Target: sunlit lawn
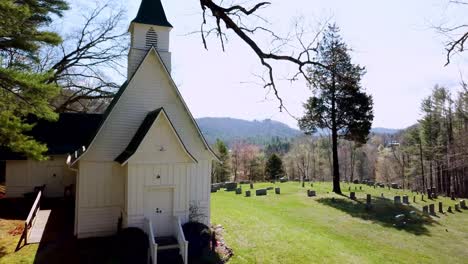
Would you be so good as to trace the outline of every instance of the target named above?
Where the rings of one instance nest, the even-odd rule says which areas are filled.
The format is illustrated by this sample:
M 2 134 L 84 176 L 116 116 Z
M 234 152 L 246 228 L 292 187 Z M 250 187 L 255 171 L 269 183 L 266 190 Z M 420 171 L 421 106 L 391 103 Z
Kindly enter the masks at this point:
M 342 184 L 345 196 L 349 195 L 348 188 L 357 189 L 358 202 L 352 201 L 345 197 L 329 193 L 331 187 L 331 183 L 315 183 L 313 188 L 309 184 L 303 189 L 299 182 L 277 183 L 281 190 L 281 195 L 275 195 L 273 191 L 269 191 L 267 196 L 256 197 L 253 189 L 253 197 L 248 198 L 231 192 L 220 191 L 212 194 L 212 223 L 221 225 L 226 229 L 225 240 L 234 251 L 234 256 L 229 263 L 405 263 L 468 263 L 468 211 L 443 214 L 438 213 L 436 217 L 425 217 L 421 215 L 422 205 L 443 201 L 445 209 L 454 202 L 449 199 L 440 197 L 435 201 L 421 201 L 421 195 L 417 196 L 416 204 L 412 203 L 414 194 L 406 192 L 410 197 L 411 206 L 393 206 L 393 195 L 403 195 L 403 191 L 374 188 L 363 185 Z M 416 210 L 421 217 L 402 227 L 395 226 L 394 216 L 400 213 L 408 215 L 411 210 Z M 365 208 L 365 197 L 367 193 L 372 194 L 373 209 L 368 212 Z M 317 191 L 318 196 L 314 198 L 307 198 L 306 189 L 312 189 Z M 255 184 L 255 189 L 274 184 Z M 243 192 L 249 189 L 249 185 L 243 185 Z M 385 199 L 380 198 L 383 192 Z M 358 190 L 361 185 L 363 190 Z

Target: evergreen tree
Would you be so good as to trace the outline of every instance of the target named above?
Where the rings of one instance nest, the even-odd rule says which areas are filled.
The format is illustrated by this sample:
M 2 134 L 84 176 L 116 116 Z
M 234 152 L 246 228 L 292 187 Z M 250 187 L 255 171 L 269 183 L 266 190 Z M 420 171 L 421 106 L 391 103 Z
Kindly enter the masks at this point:
M 45 45 L 58 45 L 62 40 L 58 34 L 43 30 L 52 20 L 52 15 L 61 15 L 68 7 L 64 0 L 33 0 L 25 1 L 3 0 L 0 3 L 0 146 L 6 147 L 14 151 L 35 159 L 44 159 L 43 153 L 47 151 L 47 147 L 26 134 L 32 129 L 33 124 L 27 124 L 27 117 L 34 116 L 40 119 L 56 120 L 57 116 L 50 105 L 50 101 L 58 94 L 59 90 L 57 85 L 49 81 L 52 75 L 50 72 L 42 73 L 35 70 L 38 62 L 38 50 Z
M 220 161 L 220 162 L 215 161 L 213 168 L 213 177 L 212 181 L 215 182 L 225 182 L 229 180 L 230 175 L 229 156 L 229 152 L 227 147 L 225 143 L 218 139 L 217 140 L 214 147 L 216 153 Z
M 313 95 L 304 105 L 306 112 L 304 116 L 299 120 L 299 125 L 302 130 L 309 134 L 316 132 L 318 128 L 330 129 L 332 136 L 333 184 L 333 192 L 341 194 L 340 183 L 340 177 L 338 155 L 338 139 L 342 138 L 360 143 L 366 143 L 368 135 L 370 131 L 373 118 L 372 101 L 372 97 L 366 94 L 363 90 L 360 83 L 362 77 L 365 73 L 365 69 L 358 65 L 352 64 L 348 47 L 343 41 L 339 34 L 339 28 L 334 25 L 330 25 L 324 33 L 322 40 L 318 43 L 316 60 L 327 67 L 315 66 L 311 66 L 308 70 Z
M 265 166 L 265 175 L 267 179 L 272 180 L 277 180 L 285 175 L 285 173 L 282 160 L 277 154 L 272 154 L 268 159 Z

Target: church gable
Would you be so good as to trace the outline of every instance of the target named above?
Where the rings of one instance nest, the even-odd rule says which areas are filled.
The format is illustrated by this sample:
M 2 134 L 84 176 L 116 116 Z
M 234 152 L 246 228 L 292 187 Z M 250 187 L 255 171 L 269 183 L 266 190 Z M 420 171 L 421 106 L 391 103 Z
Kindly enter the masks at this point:
M 116 161 L 124 165 L 128 162 L 147 163 L 190 163 L 197 162 L 187 149 L 179 136 L 175 130 L 169 118 L 165 112 L 164 109 L 160 108 L 148 114 L 133 137 L 129 144 L 123 153 L 116 158 Z
M 204 159 L 217 159 L 209 148 L 200 131 L 188 110 L 156 50 L 152 48 L 148 52 L 135 73 L 120 93 L 120 96 L 114 99 L 113 107 L 109 112 L 107 117 L 83 158 L 87 160 L 104 161 L 112 161 L 122 153 L 128 145 L 132 137 L 136 132 L 148 113 L 157 108 L 164 108 L 174 125 L 174 128 L 180 136 L 186 147 L 193 155 L 197 160 Z

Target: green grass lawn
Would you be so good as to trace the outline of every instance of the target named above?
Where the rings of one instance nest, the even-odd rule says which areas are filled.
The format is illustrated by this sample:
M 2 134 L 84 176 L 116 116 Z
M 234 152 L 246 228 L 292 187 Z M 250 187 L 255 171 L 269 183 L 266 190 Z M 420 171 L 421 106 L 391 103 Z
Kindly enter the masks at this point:
M 244 263 L 468 263 L 468 211 L 443 214 L 438 213 L 436 217 L 427 217 L 422 215 L 422 206 L 443 201 L 445 211 L 449 205 L 455 204 L 449 198 L 441 197 L 434 201 L 421 201 L 421 195 L 417 196 L 416 203 L 412 203 L 414 194 L 403 191 L 369 187 L 364 185 L 342 184 L 345 196 L 349 195 L 348 187 L 351 186 L 353 192 L 356 186 L 358 201 L 352 201 L 348 198 L 330 193 L 331 183 L 315 183 L 313 188 L 308 184 L 304 189 L 298 182 L 276 183 L 281 189 L 281 195 L 275 195 L 273 191 L 269 191 L 267 196 L 256 197 L 253 189 L 253 197 L 248 198 L 231 192 L 220 191 L 212 194 L 212 224 L 221 224 L 225 229 L 225 241 L 235 252 L 229 264 Z M 408 215 L 411 210 L 417 211 L 420 217 L 403 227 L 395 226 L 394 216 L 401 213 Z M 393 195 L 409 194 L 411 204 L 407 206 L 393 206 Z M 367 193 L 372 195 L 373 209 L 368 212 L 365 207 L 365 197 Z M 317 190 L 317 197 L 307 198 L 306 189 Z M 254 184 L 255 189 L 275 184 Z M 248 190 L 249 185 L 243 185 L 243 191 Z M 381 192 L 385 198 L 381 199 Z M 363 190 L 358 190 L 361 185 Z

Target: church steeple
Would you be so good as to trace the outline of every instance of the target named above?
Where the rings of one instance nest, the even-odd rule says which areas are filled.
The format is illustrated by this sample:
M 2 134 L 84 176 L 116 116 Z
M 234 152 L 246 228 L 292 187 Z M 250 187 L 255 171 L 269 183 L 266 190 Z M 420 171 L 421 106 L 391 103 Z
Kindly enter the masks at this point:
M 172 26 L 167 19 L 161 0 L 142 0 L 139 10 L 135 19 L 131 22 L 129 30 L 131 34 L 131 46 L 128 57 L 128 79 L 132 76 L 148 51 L 152 47 L 156 49 L 169 72 L 171 69 L 171 54 L 169 51 L 169 47 L 170 33 Z
M 138 13 L 136 17 L 132 22 L 144 24 L 161 26 L 166 27 L 173 27 L 168 21 L 164 9 L 160 0 L 142 0 Z

